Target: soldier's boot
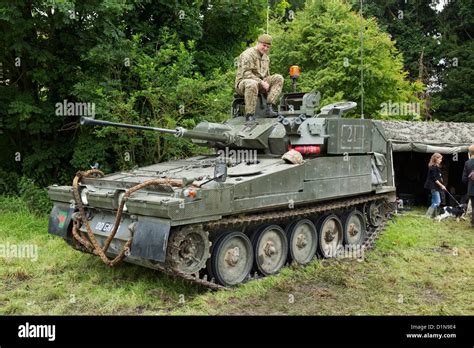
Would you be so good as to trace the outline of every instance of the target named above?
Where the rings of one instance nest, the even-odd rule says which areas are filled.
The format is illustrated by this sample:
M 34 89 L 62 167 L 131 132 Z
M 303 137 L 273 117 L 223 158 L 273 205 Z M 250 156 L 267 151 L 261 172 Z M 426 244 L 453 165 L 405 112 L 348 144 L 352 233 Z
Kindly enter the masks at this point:
M 433 218 L 435 213 L 435 208 L 429 207 L 425 215 L 425 216 L 429 218 Z
M 274 110 L 274 105 L 268 102 L 266 110 L 266 115 L 269 117 L 277 117 L 279 113 Z
M 245 117 L 246 123 L 254 123 L 256 122 L 256 118 L 255 118 L 254 114 L 247 113 Z

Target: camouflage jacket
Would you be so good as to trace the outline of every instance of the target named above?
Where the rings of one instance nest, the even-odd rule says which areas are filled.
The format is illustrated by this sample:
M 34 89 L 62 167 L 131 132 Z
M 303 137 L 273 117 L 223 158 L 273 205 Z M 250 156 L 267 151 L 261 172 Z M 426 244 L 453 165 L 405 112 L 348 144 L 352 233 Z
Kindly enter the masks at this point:
M 250 47 L 241 54 L 239 58 L 238 66 L 235 83 L 235 88 L 237 88 L 239 82 L 245 79 L 251 79 L 256 81 L 260 83 L 263 79 L 270 75 L 269 68 L 270 60 L 267 54 L 263 54 L 262 56 L 256 47 Z

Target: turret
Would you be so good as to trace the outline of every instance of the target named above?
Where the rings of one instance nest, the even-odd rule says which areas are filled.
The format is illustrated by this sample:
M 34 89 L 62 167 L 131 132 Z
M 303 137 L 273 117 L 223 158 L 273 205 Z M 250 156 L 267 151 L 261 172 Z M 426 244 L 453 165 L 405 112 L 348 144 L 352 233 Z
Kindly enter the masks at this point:
M 344 102 L 328 105 L 322 108 L 320 113 L 316 115 L 315 110 L 319 106 L 320 94 L 312 92 L 308 93 L 290 93 L 282 96 L 278 116 L 273 118 L 265 117 L 257 117 L 257 123 L 246 123 L 244 119 L 239 113 L 233 114 L 233 118 L 223 123 L 201 122 L 192 130 L 179 127 L 172 129 L 135 125 L 105 121 L 85 117 L 81 117 L 81 125 L 99 125 L 151 131 L 192 139 L 193 143 L 218 149 L 236 149 L 255 150 L 261 153 L 280 156 L 292 148 L 304 154 L 316 155 L 325 153 L 329 142 L 330 135 L 336 133 L 330 130 L 330 125 L 334 123 L 335 119 L 340 119 L 342 114 L 354 108 L 357 104 L 353 102 Z M 367 120 L 366 124 L 372 122 Z

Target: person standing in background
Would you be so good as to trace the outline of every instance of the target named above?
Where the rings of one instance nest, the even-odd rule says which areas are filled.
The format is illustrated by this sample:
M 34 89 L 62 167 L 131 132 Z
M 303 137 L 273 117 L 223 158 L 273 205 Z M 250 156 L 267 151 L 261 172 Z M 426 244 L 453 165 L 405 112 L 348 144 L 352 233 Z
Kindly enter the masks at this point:
M 466 161 L 464 166 L 462 178 L 462 182 L 468 185 L 467 194 L 471 202 L 471 207 L 474 207 L 474 143 L 469 148 L 469 152 L 470 158 Z M 471 216 L 471 227 L 474 228 L 474 209 L 472 209 Z
M 436 216 L 437 210 L 441 202 L 440 192 L 443 190 L 447 190 L 443 183 L 442 174 L 441 175 L 440 165 L 442 161 L 442 155 L 438 153 L 434 153 L 431 157 L 428 166 L 428 172 L 426 181 L 423 187 L 431 191 L 431 204 L 426 213 L 426 216 L 431 218 Z

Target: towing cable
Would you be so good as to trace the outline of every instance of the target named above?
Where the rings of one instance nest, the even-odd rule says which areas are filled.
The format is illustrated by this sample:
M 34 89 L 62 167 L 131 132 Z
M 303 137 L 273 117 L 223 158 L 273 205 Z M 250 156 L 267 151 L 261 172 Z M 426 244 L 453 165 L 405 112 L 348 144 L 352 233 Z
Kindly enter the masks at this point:
M 87 251 L 99 256 L 104 263 L 110 267 L 119 264 L 130 251 L 130 247 L 133 239 L 133 228 L 129 229 L 132 234 L 132 236 L 126 243 L 118 255 L 114 259 L 109 259 L 106 254 L 111 242 L 115 236 L 120 224 L 124 207 L 130 195 L 135 192 L 148 186 L 157 185 L 169 185 L 179 187 L 184 187 L 184 180 L 176 179 L 162 178 L 149 180 L 134 186 L 125 191 L 117 210 L 113 229 L 105 241 L 103 248 L 99 245 L 87 218 L 83 204 L 80 196 L 79 189 L 80 183 L 82 179 L 93 175 L 103 177 L 104 173 L 97 169 L 93 169 L 86 171 L 78 171 L 73 181 L 73 190 L 75 201 L 79 211 L 79 216 L 73 219 L 72 233 L 75 239 L 87 249 Z M 80 229 L 82 223 L 85 226 L 89 240 L 82 236 Z

